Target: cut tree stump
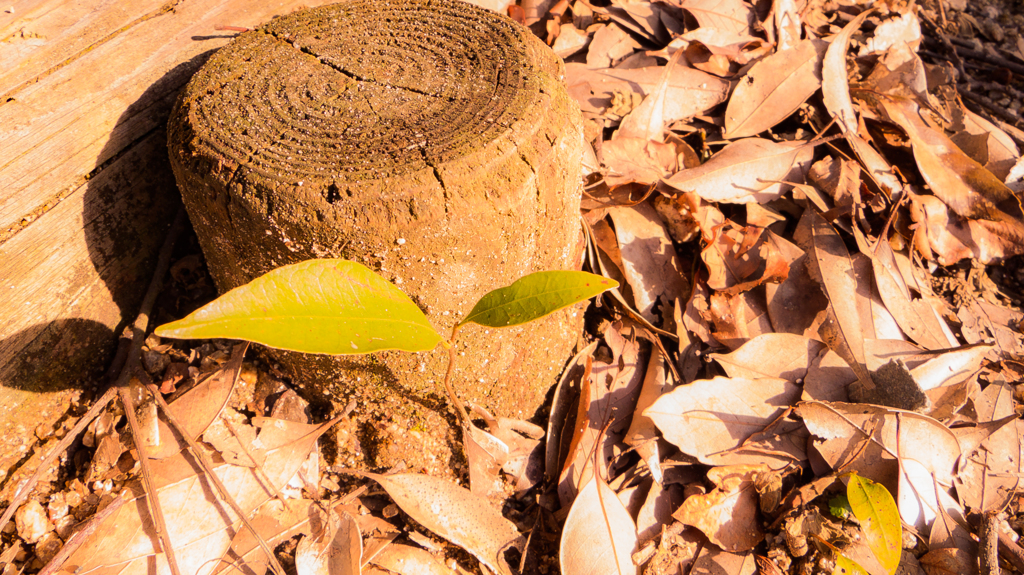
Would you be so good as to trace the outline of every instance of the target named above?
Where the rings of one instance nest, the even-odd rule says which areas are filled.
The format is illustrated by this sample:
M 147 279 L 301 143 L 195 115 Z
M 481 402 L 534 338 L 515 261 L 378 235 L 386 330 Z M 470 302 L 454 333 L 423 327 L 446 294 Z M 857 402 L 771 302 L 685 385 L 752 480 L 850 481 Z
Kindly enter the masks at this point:
M 579 217 L 582 141 L 582 116 L 564 87 L 562 62 L 530 31 L 495 13 L 452 0 L 354 0 L 288 15 L 242 36 L 210 58 L 185 89 L 169 123 L 170 160 L 214 279 L 222 293 L 280 266 L 312 258 L 340 257 L 361 262 L 398 285 L 422 307 L 435 328 L 446 334 L 483 294 L 539 270 L 578 269 L 583 246 Z M 363 420 L 362 447 L 371 465 L 390 466 L 401 460 L 414 466 L 444 472 L 452 439 L 441 386 L 448 354 L 440 348 L 424 353 L 383 352 L 367 356 L 324 356 L 275 351 L 270 353 L 307 392 L 341 405 L 355 397 Z M 583 314 L 571 308 L 528 326 L 503 330 L 466 328 L 461 331 L 454 385 L 466 398 L 503 416 L 529 418 L 537 410 L 577 341 Z M 422 430 L 420 441 L 408 441 L 409 431 Z
M 180 202 L 167 159 L 165 121 L 179 91 L 212 51 L 226 44 L 236 33 L 217 31 L 215 25 L 256 26 L 297 8 L 327 3 L 313 0 L 215 0 L 110 2 L 105 0 L 15 0 L 0 7 L 0 416 L 0 500 L 7 500 L 18 478 L 8 473 L 14 464 L 27 461 L 38 445 L 37 428 L 44 437 L 84 385 L 92 385 L 112 356 L 117 330 L 134 318 L 165 233 Z

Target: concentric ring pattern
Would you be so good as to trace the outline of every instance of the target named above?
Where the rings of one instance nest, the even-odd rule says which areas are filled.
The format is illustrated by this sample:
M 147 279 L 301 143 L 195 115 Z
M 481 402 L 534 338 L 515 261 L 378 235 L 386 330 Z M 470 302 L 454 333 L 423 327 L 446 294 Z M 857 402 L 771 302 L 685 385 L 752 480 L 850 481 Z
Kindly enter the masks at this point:
M 504 134 L 528 107 L 536 105 L 539 88 L 522 29 L 500 16 L 461 2 L 413 0 L 397 2 L 354 0 L 275 19 L 261 29 L 243 35 L 213 56 L 194 79 L 187 95 L 193 134 L 220 156 L 275 179 L 296 180 L 341 176 L 351 180 L 392 176 L 450 161 Z

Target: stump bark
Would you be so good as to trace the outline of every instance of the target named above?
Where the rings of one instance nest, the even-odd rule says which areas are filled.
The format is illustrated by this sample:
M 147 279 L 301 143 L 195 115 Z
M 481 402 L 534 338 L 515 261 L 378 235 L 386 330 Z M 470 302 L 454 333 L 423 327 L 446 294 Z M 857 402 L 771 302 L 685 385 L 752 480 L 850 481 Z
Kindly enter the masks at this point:
M 229 290 L 282 265 L 311 258 L 339 257 L 362 262 L 397 284 L 420 305 L 439 332 L 449 331 L 483 294 L 534 271 L 578 268 L 583 244 L 578 220 L 582 142 L 581 115 L 564 88 L 562 62 L 526 29 L 496 14 L 457 1 L 413 0 L 396 3 L 356 0 L 286 15 L 240 37 L 209 59 L 183 92 L 168 127 L 171 164 L 219 290 Z M 438 471 L 450 464 L 448 446 L 454 439 L 440 388 L 448 354 L 440 349 L 425 353 L 384 352 L 366 356 L 318 356 L 276 351 L 270 353 L 304 389 L 342 404 L 354 396 L 360 403 L 362 446 L 372 465 L 387 466 L 401 459 L 417 467 Z M 578 310 L 567 310 L 525 327 L 497 331 L 471 328 L 461 330 L 455 385 L 467 399 L 510 417 L 531 417 L 574 346 L 582 323 Z M 422 441 L 408 441 L 410 430 Z

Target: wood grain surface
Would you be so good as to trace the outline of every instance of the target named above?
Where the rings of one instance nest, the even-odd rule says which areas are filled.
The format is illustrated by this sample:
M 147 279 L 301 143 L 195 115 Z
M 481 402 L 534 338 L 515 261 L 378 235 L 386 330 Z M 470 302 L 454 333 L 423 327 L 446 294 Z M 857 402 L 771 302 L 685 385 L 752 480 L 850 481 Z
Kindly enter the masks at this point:
M 14 482 L 5 475 L 14 462 L 26 459 L 36 444 L 35 428 L 44 429 L 62 416 L 78 391 L 94 384 L 113 353 L 116 332 L 136 314 L 161 242 L 180 201 L 167 160 L 164 125 L 178 92 L 210 54 L 227 43 L 236 33 L 216 30 L 217 25 L 255 27 L 275 16 L 328 2 L 287 0 L 255 2 L 241 0 L 117 1 L 25 0 L 0 4 L 0 291 L 0 480 L 6 493 Z

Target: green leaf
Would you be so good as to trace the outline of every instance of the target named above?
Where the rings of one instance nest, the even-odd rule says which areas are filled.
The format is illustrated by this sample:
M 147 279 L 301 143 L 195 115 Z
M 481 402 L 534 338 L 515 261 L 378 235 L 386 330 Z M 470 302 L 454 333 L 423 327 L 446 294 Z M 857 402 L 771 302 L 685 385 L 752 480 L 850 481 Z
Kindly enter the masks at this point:
M 846 520 L 852 511 L 850 507 L 849 501 L 846 495 L 840 494 L 831 498 L 828 503 L 831 515 L 839 519 Z
M 494 290 L 484 295 L 460 324 L 475 323 L 488 327 L 501 328 L 525 323 L 541 318 L 558 310 L 590 298 L 619 285 L 616 281 L 602 276 L 579 271 L 547 271 L 530 274 L 505 287 Z
M 847 495 L 852 511 L 860 523 L 866 542 L 884 569 L 891 574 L 895 572 L 899 564 L 902 552 L 902 525 L 897 506 L 892 496 L 884 486 L 855 474 L 853 474 L 847 486 Z
M 423 351 L 433 349 L 442 339 L 419 308 L 399 289 L 361 264 L 340 259 L 318 259 L 281 267 L 227 293 L 183 319 L 158 327 L 155 332 L 158 336 L 182 339 L 228 338 L 247 340 L 282 349 L 311 353 L 338 354 L 362 354 L 382 350 Z
M 868 572 L 864 569 L 856 562 L 840 554 L 837 554 L 835 564 L 832 575 L 868 575 Z

